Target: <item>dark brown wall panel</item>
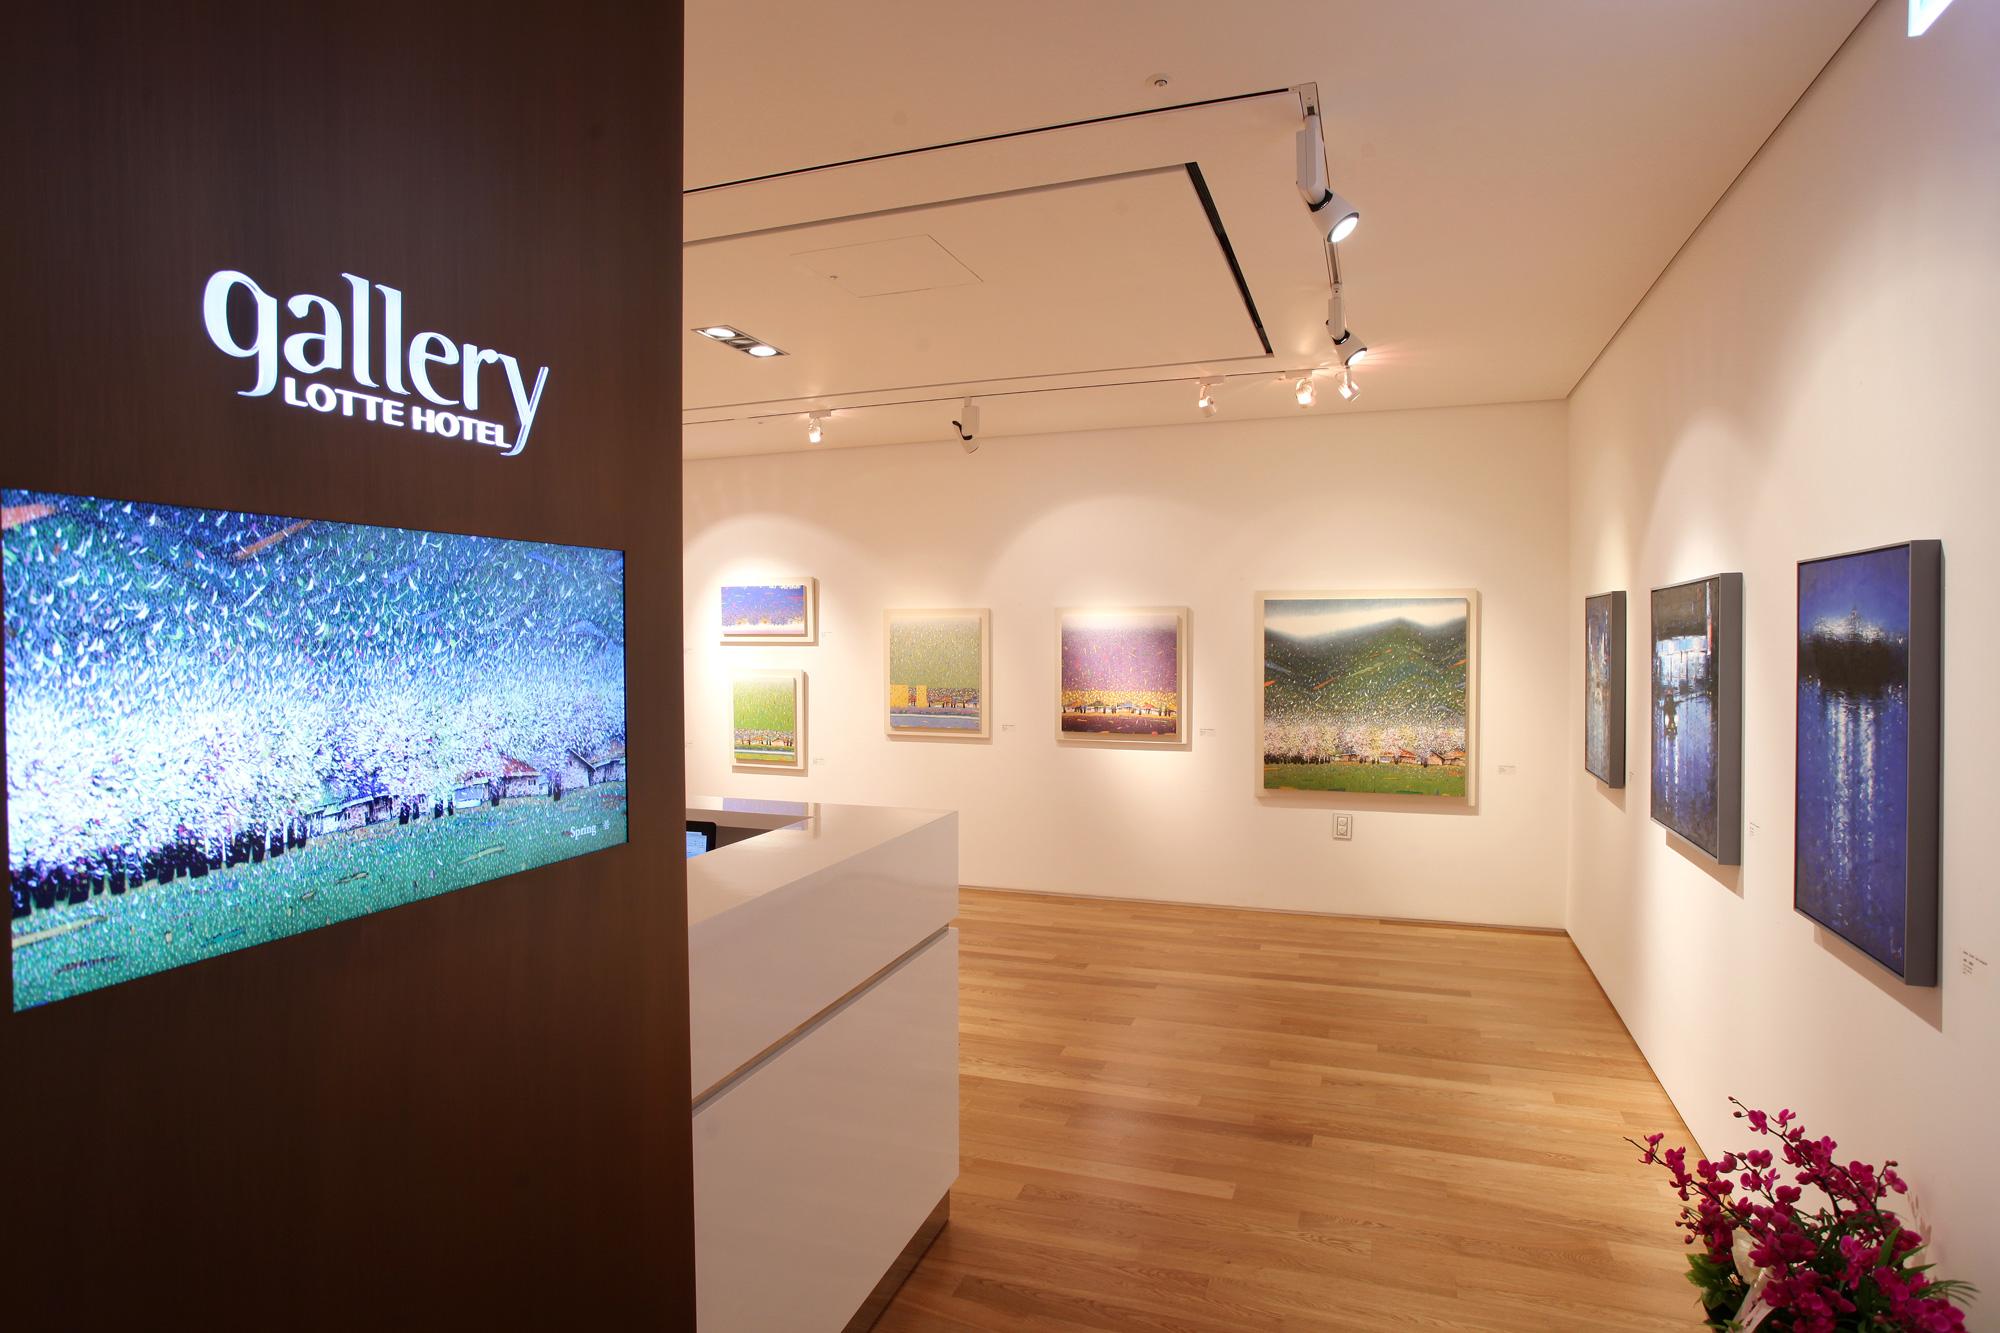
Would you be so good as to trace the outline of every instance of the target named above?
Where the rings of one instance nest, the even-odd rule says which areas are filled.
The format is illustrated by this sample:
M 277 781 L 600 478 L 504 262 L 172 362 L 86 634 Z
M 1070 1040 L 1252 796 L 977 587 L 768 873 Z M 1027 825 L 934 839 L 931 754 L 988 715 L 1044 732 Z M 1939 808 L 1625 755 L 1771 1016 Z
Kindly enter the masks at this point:
M 7 1130 L 6 1233 L 0 1316 L 9 1327 L 679 1326 L 692 1299 L 681 771 L 678 376 L 680 6 L 72 5 L 9 17 L 4 485 L 626 549 L 632 840 L 623 846 L 0 1019 Z M 552 367 L 540 415 L 520 457 L 237 396 L 247 369 L 210 346 L 199 319 L 203 280 L 220 268 L 244 269 L 272 294 L 340 294 L 344 269 L 403 289 L 413 331 L 430 327 Z

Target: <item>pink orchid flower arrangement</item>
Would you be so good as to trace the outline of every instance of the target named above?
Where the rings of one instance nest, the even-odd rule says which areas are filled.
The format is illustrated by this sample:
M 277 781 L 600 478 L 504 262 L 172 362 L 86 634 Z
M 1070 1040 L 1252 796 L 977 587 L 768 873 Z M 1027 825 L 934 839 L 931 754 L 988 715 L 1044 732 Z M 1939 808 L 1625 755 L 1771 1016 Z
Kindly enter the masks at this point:
M 1917 1263 L 1925 1239 L 1882 1203 L 1908 1190 L 1893 1161 L 1878 1169 L 1860 1161 L 1838 1162 L 1831 1138 L 1810 1138 L 1790 1109 L 1770 1115 L 1732 1098 L 1738 1118 L 1774 1144 L 1686 1167 L 1686 1148 L 1660 1149 L 1663 1134 L 1650 1134 L 1641 1145 L 1644 1164 L 1664 1166 L 1683 1205 L 1680 1225 L 1698 1251 L 1690 1255 L 1689 1280 L 1700 1290 L 1709 1328 L 1770 1333 L 1964 1333 L 1966 1317 L 1960 1303 L 1974 1294 L 1968 1284 L 1930 1277 L 1929 1265 Z

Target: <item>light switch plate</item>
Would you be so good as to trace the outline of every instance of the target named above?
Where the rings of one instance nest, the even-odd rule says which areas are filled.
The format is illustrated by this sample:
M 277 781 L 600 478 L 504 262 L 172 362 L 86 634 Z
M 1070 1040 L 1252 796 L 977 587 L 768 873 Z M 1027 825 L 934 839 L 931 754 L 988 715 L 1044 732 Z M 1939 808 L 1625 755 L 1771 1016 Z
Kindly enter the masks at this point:
M 1353 836 L 1353 817 L 1352 813 L 1338 812 L 1333 815 L 1333 835 L 1336 840 L 1351 840 Z

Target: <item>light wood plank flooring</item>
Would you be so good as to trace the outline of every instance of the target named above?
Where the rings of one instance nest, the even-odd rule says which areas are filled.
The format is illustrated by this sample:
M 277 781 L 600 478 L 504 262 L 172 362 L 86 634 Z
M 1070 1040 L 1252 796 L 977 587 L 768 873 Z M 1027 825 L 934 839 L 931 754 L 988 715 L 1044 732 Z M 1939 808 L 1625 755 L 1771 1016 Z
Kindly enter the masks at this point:
M 1686 1143 L 1683 1124 L 1565 936 L 968 890 L 961 894 L 962 1159 L 950 1223 L 877 1327 L 884 1333 L 930 1330 L 1341 1331 L 1406 1329 L 1536 1333 L 1698 1329 L 1670 1194 L 1620 1139 L 1658 1129 Z

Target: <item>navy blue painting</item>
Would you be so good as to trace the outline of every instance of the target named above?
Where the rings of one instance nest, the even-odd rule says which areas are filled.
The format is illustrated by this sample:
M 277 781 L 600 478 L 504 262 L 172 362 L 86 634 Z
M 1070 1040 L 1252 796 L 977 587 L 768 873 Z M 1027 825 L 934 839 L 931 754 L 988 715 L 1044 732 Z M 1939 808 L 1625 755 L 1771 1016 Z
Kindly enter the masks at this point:
M 1901 976 L 1912 970 L 1912 840 L 1935 835 L 1936 809 L 1915 810 L 1912 800 L 1935 788 L 1912 780 L 1922 763 L 1935 770 L 1935 727 L 1924 719 L 1936 691 L 1919 688 L 1913 701 L 1913 670 L 1927 671 L 1935 660 L 1933 647 L 1913 642 L 1915 593 L 1927 580 L 1913 578 L 1913 546 L 1903 545 L 1804 562 L 1799 565 L 1797 627 L 1795 906 Z M 1918 904 L 1918 915 L 1935 917 L 1933 874 L 1928 904 Z
M 1587 771 L 1610 787 L 1625 786 L 1625 594 L 1621 591 L 1586 598 L 1586 629 L 1585 754 Z
M 1651 608 L 1651 674 L 1650 765 L 1652 818 L 1725 865 L 1740 863 L 1741 631 L 1741 575 L 1730 574 L 1653 590 Z

